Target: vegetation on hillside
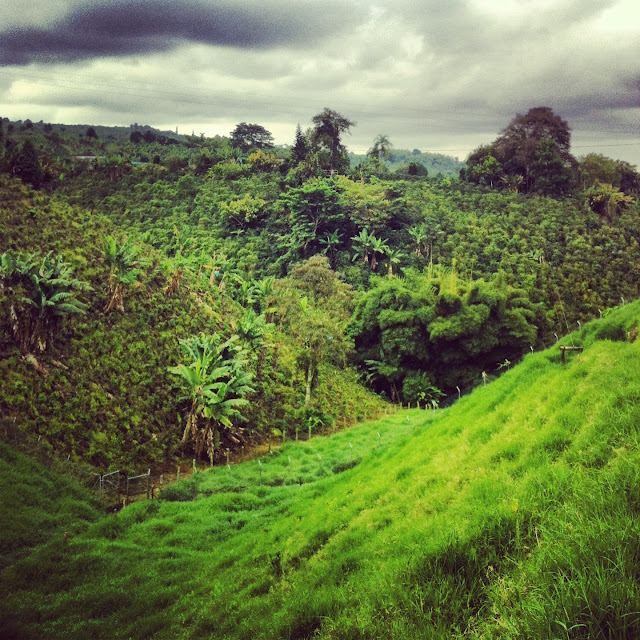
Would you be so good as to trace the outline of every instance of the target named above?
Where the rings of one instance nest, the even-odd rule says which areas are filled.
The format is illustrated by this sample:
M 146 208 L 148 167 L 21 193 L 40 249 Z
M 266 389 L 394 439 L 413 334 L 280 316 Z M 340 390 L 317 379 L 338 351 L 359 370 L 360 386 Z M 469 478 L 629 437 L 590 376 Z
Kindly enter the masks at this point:
M 637 578 L 640 533 L 637 515 L 640 494 L 639 449 L 640 400 L 638 337 L 640 303 L 625 306 L 565 337 L 561 344 L 585 348 L 562 363 L 558 347 L 526 356 L 523 362 L 445 410 L 407 410 L 326 438 L 288 444 L 273 456 L 201 474 L 167 489 L 158 501 L 135 504 L 64 540 L 59 531 L 27 558 L 8 567 L 0 577 L 0 627 L 6 636 L 50 638 L 348 638 L 512 638 L 631 639 L 640 634 L 640 591 Z
M 492 144 L 470 155 L 460 178 L 430 176 L 419 168 L 423 154 L 411 152 L 412 164 L 396 168 L 392 162 L 404 156 L 384 133 L 376 137 L 366 158 L 351 169 L 345 140 L 356 122 L 329 108 L 311 117 L 308 129 L 298 126 L 290 148 L 274 146 L 271 133 L 258 123 L 240 122 L 228 137 L 182 136 L 135 125 L 126 130 L 27 123 L 2 123 L 0 206 L 0 252 L 3 256 L 1 306 L 4 415 L 18 418 L 27 437 L 45 436 L 53 450 L 85 459 L 100 467 L 156 464 L 180 452 L 222 460 L 226 451 L 278 434 L 289 434 L 317 419 L 328 428 L 383 404 L 360 388 L 356 377 L 393 402 L 433 401 L 477 385 L 529 351 L 549 344 L 612 305 L 637 297 L 640 280 L 637 171 L 627 164 L 592 154 L 578 161 L 570 154 L 570 125 L 545 106 L 516 117 Z M 247 368 L 243 394 L 232 394 L 228 400 L 248 402 L 227 426 L 193 428 L 195 415 L 207 422 L 204 403 L 194 414 L 172 371 L 196 366 L 182 358 L 179 341 L 236 338 Z M 17 279 L 29 259 L 40 272 L 46 259 L 65 271 L 52 288 L 36 299 Z M 227 368 L 210 384 L 230 386 L 235 375 Z

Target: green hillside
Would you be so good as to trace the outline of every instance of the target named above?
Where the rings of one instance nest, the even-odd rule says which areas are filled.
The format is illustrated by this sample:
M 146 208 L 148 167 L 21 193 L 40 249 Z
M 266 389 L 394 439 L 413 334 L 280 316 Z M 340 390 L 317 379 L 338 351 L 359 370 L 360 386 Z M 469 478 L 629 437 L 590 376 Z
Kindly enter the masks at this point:
M 20 558 L 28 555 L 31 550 L 53 538 L 76 535 L 85 530 L 88 524 L 98 519 L 100 515 L 100 504 L 96 497 L 71 480 L 46 469 L 33 459 L 17 452 L 0 441 L 0 512 L 11 516 L 3 518 L 0 540 L 0 571 Z
M 161 500 L 135 504 L 62 542 L 60 533 L 0 575 L 0 607 L 3 637 L 30 638 L 538 638 L 636 638 L 640 633 L 640 465 L 640 354 L 637 340 L 640 302 L 619 308 L 564 339 L 563 345 L 584 347 L 584 352 L 571 352 L 563 365 L 558 347 L 526 356 L 521 364 L 442 411 L 404 411 L 332 436 L 287 445 L 273 456 L 207 472 L 165 490 Z

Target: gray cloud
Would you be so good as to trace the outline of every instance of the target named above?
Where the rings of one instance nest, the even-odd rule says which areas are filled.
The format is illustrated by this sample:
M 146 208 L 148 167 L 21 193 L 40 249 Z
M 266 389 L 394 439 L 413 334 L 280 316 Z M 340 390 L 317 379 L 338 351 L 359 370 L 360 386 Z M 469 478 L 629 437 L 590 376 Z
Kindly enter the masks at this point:
M 172 0 L 104 0 L 89 6 L 73 6 L 65 16 L 46 26 L 13 28 L 0 33 L 0 65 L 23 65 L 33 62 L 67 62 L 107 56 L 123 56 L 170 50 L 185 41 L 219 46 L 258 49 L 286 46 L 294 47 L 309 46 L 323 37 L 344 30 L 360 19 L 353 5 L 346 5 L 338 0 L 326 0 L 322 2 L 298 2 L 294 10 L 285 2 L 209 2 L 194 0 L 177 3 Z
M 604 153 L 639 163 L 640 149 L 635 131 L 640 114 L 640 7 L 635 0 L 394 0 L 187 0 L 181 3 L 165 0 L 47 0 L 46 8 L 39 12 L 40 0 L 23 0 L 19 8 L 8 2 L 0 11 L 0 65 L 0 115 L 36 120 L 115 124 L 137 122 L 226 134 L 240 121 L 259 122 L 274 132 L 277 142 L 291 142 L 297 121 L 308 127 L 312 116 L 328 106 L 359 122 L 346 142 L 353 150 L 366 150 L 379 132 L 388 134 L 396 146 L 444 151 L 463 157 L 478 144 L 492 141 L 516 114 L 544 104 L 570 122 L 577 153 L 586 153 L 590 142 Z

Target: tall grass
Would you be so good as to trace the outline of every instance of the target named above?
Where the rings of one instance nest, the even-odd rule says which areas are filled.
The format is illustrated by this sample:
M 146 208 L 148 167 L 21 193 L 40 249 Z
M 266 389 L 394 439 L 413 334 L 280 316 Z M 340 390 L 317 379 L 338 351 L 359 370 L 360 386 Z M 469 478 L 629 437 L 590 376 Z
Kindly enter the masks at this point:
M 49 638 L 551 638 L 634 638 L 640 635 L 640 359 L 638 342 L 630 342 L 640 310 L 634 303 L 568 337 L 586 348 L 561 365 L 557 349 L 527 356 L 519 366 L 443 411 L 406 411 L 323 438 L 288 444 L 271 456 L 202 473 L 166 491 L 159 501 L 135 504 L 90 526 L 65 543 L 56 530 L 35 552 L 5 570 L 0 579 L 0 610 L 5 628 L 18 637 Z

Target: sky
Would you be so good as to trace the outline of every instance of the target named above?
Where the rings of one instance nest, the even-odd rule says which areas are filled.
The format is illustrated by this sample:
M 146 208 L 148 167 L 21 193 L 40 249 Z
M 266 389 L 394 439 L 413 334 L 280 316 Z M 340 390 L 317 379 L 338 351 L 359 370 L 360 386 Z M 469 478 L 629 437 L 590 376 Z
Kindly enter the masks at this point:
M 593 151 L 640 166 L 640 4 L 637 0 L 35 0 L 0 3 L 0 116 L 66 124 L 127 125 L 135 122 L 187 134 L 228 135 L 239 122 L 259 123 L 272 132 L 278 144 L 293 144 L 296 125 L 310 127 L 312 117 L 328 106 L 357 123 L 344 141 L 352 152 L 366 152 L 377 135 L 386 134 L 395 147 L 444 153 L 464 159 L 477 145 L 491 143 L 516 114 L 546 105 L 568 122 L 572 132 L 572 152 L 578 157 Z

